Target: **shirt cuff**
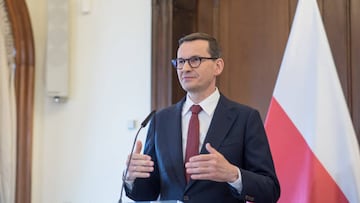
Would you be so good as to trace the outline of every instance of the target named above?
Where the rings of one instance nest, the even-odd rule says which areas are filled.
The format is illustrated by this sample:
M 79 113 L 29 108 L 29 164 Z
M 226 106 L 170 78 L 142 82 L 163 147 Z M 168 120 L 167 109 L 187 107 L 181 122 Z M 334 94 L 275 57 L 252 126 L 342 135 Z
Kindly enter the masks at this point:
M 131 191 L 133 187 L 134 183 L 134 181 L 129 181 L 125 180 L 124 182 L 127 188 Z
M 242 190 L 242 185 L 243 187 L 242 182 L 242 178 L 241 173 L 239 168 L 237 168 L 238 172 L 238 179 L 233 182 L 228 182 L 229 185 L 236 189 L 239 194 L 240 194 Z
M 124 183 L 129 190 L 131 191 L 133 187 L 134 183 L 134 179 L 133 181 L 127 180 L 126 179 L 125 174 L 125 170 L 123 170 L 123 179 Z

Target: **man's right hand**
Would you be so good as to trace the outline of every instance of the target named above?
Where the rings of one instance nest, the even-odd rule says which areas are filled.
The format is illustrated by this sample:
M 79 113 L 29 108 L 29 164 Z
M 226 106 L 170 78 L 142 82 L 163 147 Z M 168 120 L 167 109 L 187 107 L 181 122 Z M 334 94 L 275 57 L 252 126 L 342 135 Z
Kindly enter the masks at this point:
M 154 163 L 149 155 L 141 154 L 142 146 L 142 142 L 137 140 L 134 152 L 132 155 L 131 160 L 130 159 L 129 161 L 130 155 L 128 155 L 127 164 L 130 162 L 130 163 L 126 179 L 126 181 L 133 181 L 137 178 L 146 178 L 150 177 L 150 171 L 151 173 L 154 169 Z

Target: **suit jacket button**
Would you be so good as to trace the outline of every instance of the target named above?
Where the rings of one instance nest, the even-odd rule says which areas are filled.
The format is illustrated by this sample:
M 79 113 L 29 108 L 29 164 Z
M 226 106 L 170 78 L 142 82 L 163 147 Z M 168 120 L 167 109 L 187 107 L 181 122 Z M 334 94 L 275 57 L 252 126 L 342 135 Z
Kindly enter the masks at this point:
M 184 201 L 188 201 L 190 199 L 188 195 L 185 195 L 183 198 Z
M 253 196 L 245 195 L 245 200 L 247 201 L 254 202 L 255 198 Z

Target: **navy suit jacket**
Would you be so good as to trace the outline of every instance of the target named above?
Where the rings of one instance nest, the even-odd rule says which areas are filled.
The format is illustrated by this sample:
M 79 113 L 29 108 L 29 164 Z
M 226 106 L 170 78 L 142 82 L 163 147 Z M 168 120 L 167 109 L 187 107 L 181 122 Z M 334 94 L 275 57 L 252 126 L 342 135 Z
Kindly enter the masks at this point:
M 204 154 L 208 153 L 204 146 L 208 142 L 227 159 L 232 164 L 236 165 L 241 171 L 243 189 L 240 194 L 232 187 L 227 183 L 223 183 L 204 180 L 191 180 L 188 184 L 186 183 L 183 159 L 182 140 L 181 113 L 185 98 L 178 103 L 170 107 L 164 109 L 156 113 L 151 122 L 148 130 L 147 139 L 145 144 L 144 153 L 150 155 L 155 164 L 154 170 L 151 174 L 150 178 L 137 178 L 134 183 L 132 190 L 125 188 L 128 197 L 136 201 L 153 200 L 179 200 L 184 202 L 195 203 L 215 202 L 224 203 L 236 203 L 248 201 L 253 201 L 259 203 L 267 203 L 276 202 L 280 195 L 280 188 L 278 180 L 276 176 L 272 158 L 268 142 L 261 118 L 258 112 L 250 107 L 233 102 L 221 95 L 203 145 L 200 153 Z

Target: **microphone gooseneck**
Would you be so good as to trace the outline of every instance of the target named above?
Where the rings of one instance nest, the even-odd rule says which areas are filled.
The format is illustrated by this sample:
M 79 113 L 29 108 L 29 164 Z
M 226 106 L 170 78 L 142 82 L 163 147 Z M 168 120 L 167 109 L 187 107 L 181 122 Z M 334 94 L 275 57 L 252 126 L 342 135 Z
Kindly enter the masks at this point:
M 145 127 L 152 117 L 156 112 L 156 110 L 153 110 L 144 120 L 141 124 L 142 129 L 144 127 Z
M 128 173 L 129 168 L 130 164 L 133 154 L 133 153 L 137 139 L 138 136 L 142 128 L 144 128 L 154 115 L 156 112 L 156 110 L 153 110 L 144 120 L 141 124 L 141 125 L 137 132 L 135 136 L 131 150 L 129 157 L 129 160 L 126 166 L 126 168 L 122 178 L 122 183 L 120 195 L 120 199 L 119 199 L 118 203 L 122 203 L 122 198 L 123 192 L 125 185 L 125 180 Z

